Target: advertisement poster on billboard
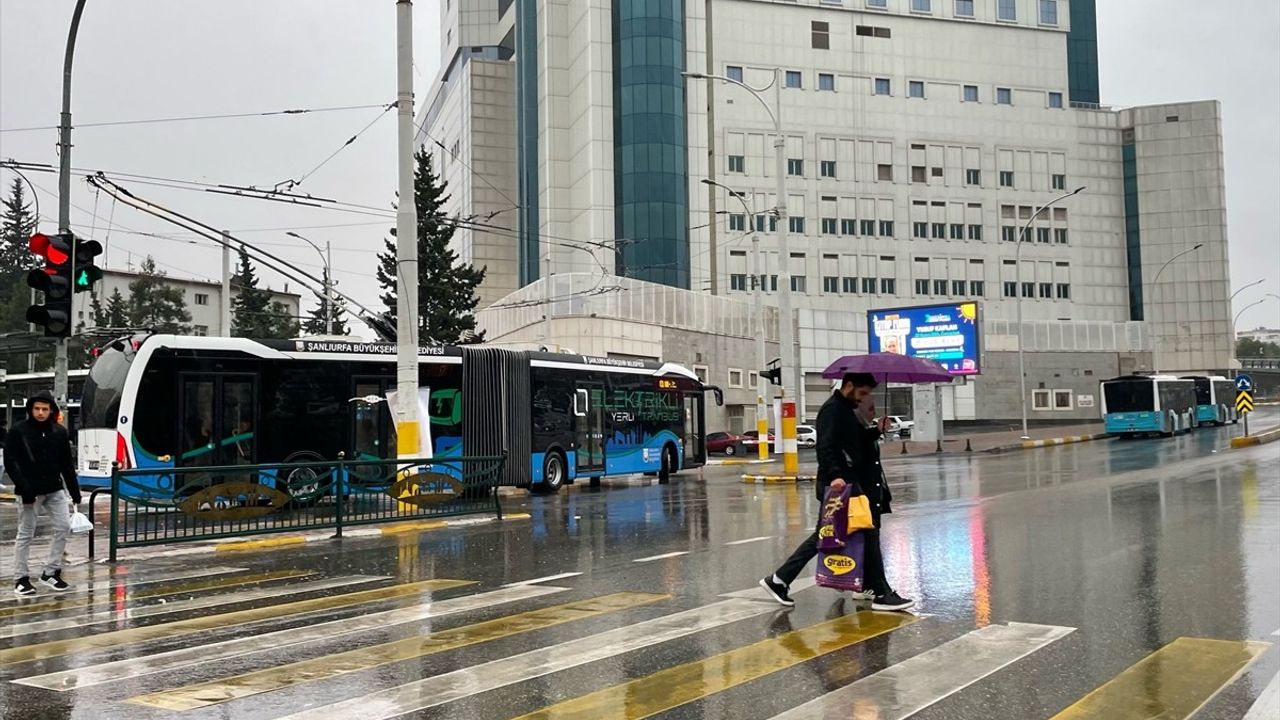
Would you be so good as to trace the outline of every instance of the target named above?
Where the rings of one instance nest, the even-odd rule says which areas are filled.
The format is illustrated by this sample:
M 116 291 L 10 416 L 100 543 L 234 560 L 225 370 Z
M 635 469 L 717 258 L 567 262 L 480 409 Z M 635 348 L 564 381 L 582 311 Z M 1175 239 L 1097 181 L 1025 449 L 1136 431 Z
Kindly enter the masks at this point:
M 975 302 L 886 309 L 872 309 L 868 313 L 869 352 L 884 352 L 925 358 L 936 361 L 954 375 L 978 375 L 981 371 L 979 340 L 979 305 Z

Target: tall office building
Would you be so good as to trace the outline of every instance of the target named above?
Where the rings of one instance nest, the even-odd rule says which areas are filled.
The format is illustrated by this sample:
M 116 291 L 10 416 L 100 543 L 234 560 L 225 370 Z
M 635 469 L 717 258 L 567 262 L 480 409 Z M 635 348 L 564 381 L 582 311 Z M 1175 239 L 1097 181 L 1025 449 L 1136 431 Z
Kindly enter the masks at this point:
M 492 339 L 589 342 L 594 351 L 657 355 L 702 366 L 712 382 L 749 385 L 752 327 L 723 334 L 712 317 L 681 328 L 725 336 L 701 362 L 654 333 L 631 333 L 659 345 L 646 353 L 620 330 L 597 332 L 593 322 L 661 322 L 600 298 L 644 292 L 649 282 L 668 286 L 662 297 L 713 294 L 749 307 L 757 274 L 772 307 L 782 282 L 792 289 L 798 345 L 785 355 L 803 369 L 810 416 L 830 386 L 817 375 L 835 356 L 867 349 L 866 312 L 871 309 L 977 300 L 983 329 L 983 376 L 945 389 L 948 418 L 1012 417 L 1019 405 L 1015 356 L 1020 339 L 1028 353 L 1028 390 L 1035 417 L 1090 417 L 1099 376 L 1144 370 L 1225 370 L 1232 360 L 1220 107 L 1213 100 L 1121 109 L 1100 104 L 1094 0 L 645 0 L 579 3 L 565 0 L 445 0 L 442 71 L 424 107 L 424 142 L 435 148 L 459 215 L 482 219 L 486 226 L 457 235 L 463 257 L 490 268 L 482 299 Z M 723 75 L 760 89 L 778 81 L 785 157 L 789 279 L 777 277 L 774 123 L 760 101 L 733 83 L 684 79 L 684 70 Z M 750 230 L 759 230 L 765 268 L 752 269 Z M 1040 206 L 1080 186 L 1086 189 L 1035 215 Z M 736 189 L 742 200 L 701 181 L 705 178 Z M 773 87 L 761 95 L 776 111 Z M 736 315 L 733 303 L 714 307 Z

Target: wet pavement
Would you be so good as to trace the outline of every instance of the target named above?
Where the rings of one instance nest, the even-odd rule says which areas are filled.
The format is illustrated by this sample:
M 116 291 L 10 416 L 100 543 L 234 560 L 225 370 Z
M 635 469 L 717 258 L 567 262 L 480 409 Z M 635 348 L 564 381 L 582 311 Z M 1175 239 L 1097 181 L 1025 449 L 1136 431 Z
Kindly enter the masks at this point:
M 0 717 L 27 720 L 74 718 L 570 718 L 1010 718 L 1242 718 L 1280 668 L 1280 444 L 1227 451 L 1234 427 L 1164 439 L 1095 442 L 1007 454 L 896 458 L 886 465 L 897 511 L 886 518 L 883 539 L 890 580 L 902 594 L 920 601 L 912 614 L 869 612 L 802 577 L 790 611 L 775 605 L 755 585 L 810 531 L 817 511 L 811 487 L 741 483 L 738 467 L 712 467 L 660 486 L 647 477 L 607 481 L 598 490 L 578 485 L 553 498 L 511 494 L 504 505 L 530 519 L 393 536 L 70 568 L 66 575 L 82 589 L 57 599 L 47 589 L 30 601 L 0 595 Z

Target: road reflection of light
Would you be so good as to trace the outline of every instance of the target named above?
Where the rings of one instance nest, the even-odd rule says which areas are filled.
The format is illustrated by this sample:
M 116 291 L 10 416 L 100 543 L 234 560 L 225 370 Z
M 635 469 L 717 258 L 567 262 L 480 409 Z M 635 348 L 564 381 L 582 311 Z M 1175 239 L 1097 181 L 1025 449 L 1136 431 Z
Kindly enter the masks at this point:
M 973 568 L 974 600 L 975 620 L 977 627 L 981 628 L 989 624 L 991 611 L 990 602 L 990 578 L 987 564 L 985 544 L 985 530 L 983 506 L 979 504 L 970 509 L 968 526 Z
M 1247 519 L 1253 519 L 1258 516 L 1259 502 L 1259 496 L 1257 482 L 1257 469 L 1255 464 L 1251 462 L 1246 465 L 1241 474 L 1241 494 L 1243 517 Z
M 397 559 L 399 578 L 402 582 L 418 581 L 420 574 L 418 563 L 420 557 L 419 538 L 416 533 L 406 533 L 398 537 Z

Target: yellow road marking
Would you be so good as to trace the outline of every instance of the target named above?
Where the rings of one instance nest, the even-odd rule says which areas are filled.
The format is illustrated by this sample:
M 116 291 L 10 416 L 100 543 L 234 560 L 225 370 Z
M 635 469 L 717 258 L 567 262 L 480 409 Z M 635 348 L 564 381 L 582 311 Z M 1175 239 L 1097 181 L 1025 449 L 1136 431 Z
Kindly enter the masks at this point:
M 130 644 L 161 638 L 166 639 L 261 621 L 397 598 L 433 590 L 440 590 L 470 585 L 473 581 L 437 579 L 407 584 L 397 585 L 353 593 L 316 598 L 289 603 L 205 616 L 167 623 L 132 628 L 80 637 L 0 650 L 0 665 L 5 665 Z
M 623 592 L 587 600 L 559 605 L 431 634 L 265 669 L 237 676 L 134 697 L 129 702 L 176 712 L 191 710 L 376 667 L 480 643 L 487 642 L 530 631 L 645 605 L 669 599 L 670 595 Z
M 408 534 L 417 532 L 444 528 L 449 526 L 447 521 L 438 520 L 434 521 L 426 521 L 399 523 L 391 526 L 381 528 L 381 534 L 388 535 Z
M 1246 641 L 1229 641 L 1182 637 L 1175 640 L 1146 657 L 1055 716 L 1052 720 L 1072 720 L 1088 718 L 1159 718 L 1163 720 L 1174 720 L 1191 716 L 1267 648 L 1269 643 Z
M 0 618 L 13 617 L 87 606 L 99 603 L 106 604 L 211 589 L 219 589 L 235 587 L 286 578 L 294 578 L 312 575 L 312 572 L 300 570 L 287 570 L 258 573 L 250 575 L 208 578 L 149 589 L 129 592 L 122 596 L 118 594 L 123 587 L 112 590 L 109 595 L 103 597 L 78 599 L 66 602 L 53 601 L 29 605 L 24 605 L 0 610 Z
M 792 632 L 701 660 L 670 668 L 654 674 L 579 697 L 524 716 L 518 720 L 577 718 L 593 720 L 604 717 L 632 720 L 651 716 L 791 667 L 828 653 L 834 652 L 918 621 L 915 615 L 897 613 L 857 613 Z
M 232 552 L 263 549 L 302 544 L 306 544 L 306 538 L 302 536 L 286 536 L 259 540 L 239 541 L 221 543 L 215 546 L 215 552 Z

